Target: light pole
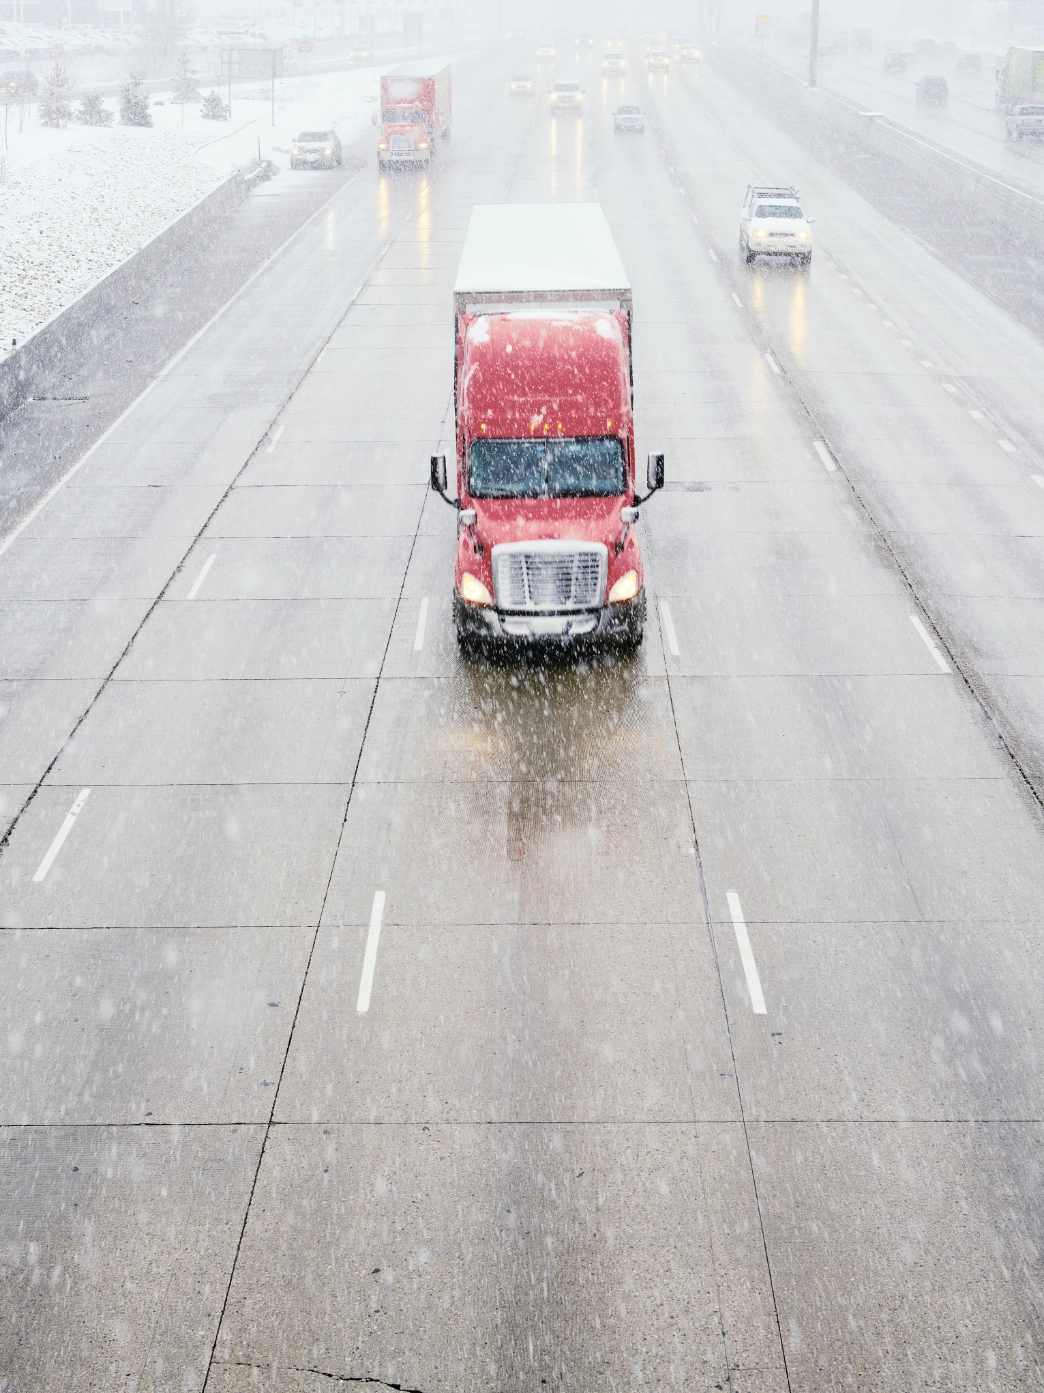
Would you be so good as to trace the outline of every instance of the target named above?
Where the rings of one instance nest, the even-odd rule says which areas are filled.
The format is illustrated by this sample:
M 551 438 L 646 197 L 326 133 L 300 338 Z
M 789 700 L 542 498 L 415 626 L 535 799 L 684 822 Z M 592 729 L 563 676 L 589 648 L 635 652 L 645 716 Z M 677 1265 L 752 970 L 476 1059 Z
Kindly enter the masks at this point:
M 820 0 L 811 0 L 809 67 L 809 77 L 808 84 L 810 88 L 815 88 L 817 84 L 817 72 L 819 37 L 819 12 Z

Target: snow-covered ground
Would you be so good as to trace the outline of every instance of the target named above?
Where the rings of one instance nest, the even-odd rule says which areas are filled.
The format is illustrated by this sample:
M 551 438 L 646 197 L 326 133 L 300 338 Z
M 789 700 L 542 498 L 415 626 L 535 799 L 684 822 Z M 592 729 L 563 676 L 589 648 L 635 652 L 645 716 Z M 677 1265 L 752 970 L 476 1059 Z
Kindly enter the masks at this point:
M 17 109 L 12 107 L 3 182 L 0 186 L 0 347 L 6 352 L 120 263 L 236 169 L 270 157 L 289 179 L 289 152 L 290 142 L 299 131 L 335 125 L 344 144 L 368 123 L 378 95 L 379 67 L 278 80 L 273 126 L 269 85 L 243 91 L 232 85 L 232 119 L 222 122 L 203 120 L 198 102 L 182 107 L 171 105 L 169 97 L 152 99 L 153 128 L 68 126 L 57 130 L 40 125 L 35 101 L 20 133 Z M 107 99 L 106 106 L 117 112 L 118 101 Z

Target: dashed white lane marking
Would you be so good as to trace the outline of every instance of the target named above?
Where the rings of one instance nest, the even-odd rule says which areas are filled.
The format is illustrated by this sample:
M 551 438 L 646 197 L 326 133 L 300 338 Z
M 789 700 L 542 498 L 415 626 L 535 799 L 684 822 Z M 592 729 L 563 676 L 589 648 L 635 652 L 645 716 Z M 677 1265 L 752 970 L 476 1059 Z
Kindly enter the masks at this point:
M 663 600 L 660 607 L 663 624 L 670 652 L 673 656 L 678 657 L 680 652 L 669 606 L 667 601 Z
M 812 444 L 825 468 L 830 472 L 836 471 L 836 464 L 823 441 L 817 440 Z
M 277 442 L 285 428 L 286 422 L 282 421 L 278 426 L 273 434 L 267 447 L 267 452 L 271 453 L 274 449 Z
M 767 1014 L 766 1005 L 738 894 L 734 892 L 727 892 L 727 898 L 736 936 L 741 962 L 744 972 L 754 1014 Z
M 996 441 L 1001 448 L 1010 453 L 1015 453 L 1016 449 L 1012 442 L 1006 439 L 1002 438 Z
M 912 347 L 912 341 L 905 339 L 901 339 L 900 342 L 901 346 L 908 347 Z
M 369 1009 L 385 900 L 385 891 L 375 891 L 364 955 L 364 959 L 357 1001 L 357 1011 L 365 1014 Z
M 919 360 L 921 366 L 927 369 L 932 369 L 934 365 L 930 360 Z
M 886 319 L 881 321 L 882 327 L 893 327 L 892 321 Z
M 1044 489 L 1044 476 L 1040 475 L 1033 475 L 1032 478 L 1035 483 L 1043 489 Z
M 81 791 L 51 844 L 33 878 L 34 882 L 38 883 L 43 881 L 64 842 L 72 828 L 90 793 L 90 788 L 86 788 Z
M 429 597 L 425 596 L 421 601 L 416 630 L 414 646 L 415 651 L 420 652 L 423 648 L 427 615 L 429 602 Z
M 317 366 L 322 360 L 327 350 L 327 346 L 324 346 L 317 357 L 315 365 Z
M 735 303 L 739 307 L 743 308 L 743 303 L 740 297 L 734 292 L 732 292 L 732 297 Z
M 195 598 L 215 560 L 217 554 L 211 554 L 206 561 L 200 571 L 188 594 L 187 598 L 191 600 Z
M 713 261 L 717 262 L 718 258 L 713 248 L 708 249 L 710 257 Z
M 956 394 L 957 390 L 955 385 L 948 383 L 943 383 L 942 386 L 947 393 Z
M 692 215 L 694 224 L 698 227 L 700 224 L 698 218 L 694 215 Z
M 770 352 L 766 352 L 764 356 L 770 367 L 776 375 L 780 375 L 780 367 Z
M 980 422 L 984 420 L 984 416 L 982 412 L 974 409 L 969 409 L 968 412 L 969 416 L 973 419 Z
M 950 667 L 922 622 L 917 615 L 911 614 L 910 619 L 915 629 L 931 653 L 940 670 L 944 673 L 950 673 Z
M 870 302 L 866 302 L 866 307 L 871 310 L 876 310 L 877 306 Z
M 851 287 L 853 294 L 859 295 L 863 293 L 860 287 L 856 286 Z

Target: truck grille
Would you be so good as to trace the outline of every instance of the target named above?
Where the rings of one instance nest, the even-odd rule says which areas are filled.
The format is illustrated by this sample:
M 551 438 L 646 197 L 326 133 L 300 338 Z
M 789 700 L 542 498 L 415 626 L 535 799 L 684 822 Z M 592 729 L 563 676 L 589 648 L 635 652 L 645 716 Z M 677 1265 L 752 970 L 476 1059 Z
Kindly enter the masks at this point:
M 391 135 L 391 150 L 396 153 L 412 153 L 414 149 L 414 140 L 412 135 Z
M 604 601 L 608 554 L 605 545 L 579 543 L 571 541 L 545 541 L 497 545 L 493 549 L 492 563 L 497 609 L 523 612 L 572 610 L 600 607 Z

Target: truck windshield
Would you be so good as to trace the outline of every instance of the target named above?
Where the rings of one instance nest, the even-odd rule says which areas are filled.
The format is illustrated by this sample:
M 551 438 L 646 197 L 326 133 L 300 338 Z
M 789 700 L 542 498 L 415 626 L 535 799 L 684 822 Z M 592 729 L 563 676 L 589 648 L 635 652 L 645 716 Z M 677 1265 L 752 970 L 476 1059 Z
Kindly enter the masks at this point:
M 572 439 L 479 439 L 472 442 L 468 457 L 469 494 L 477 498 L 601 497 L 620 495 L 625 492 L 625 467 L 621 441 L 615 437 L 587 437 Z
M 421 108 L 388 108 L 383 111 L 383 124 L 407 123 L 416 124 L 426 124 L 426 112 Z

